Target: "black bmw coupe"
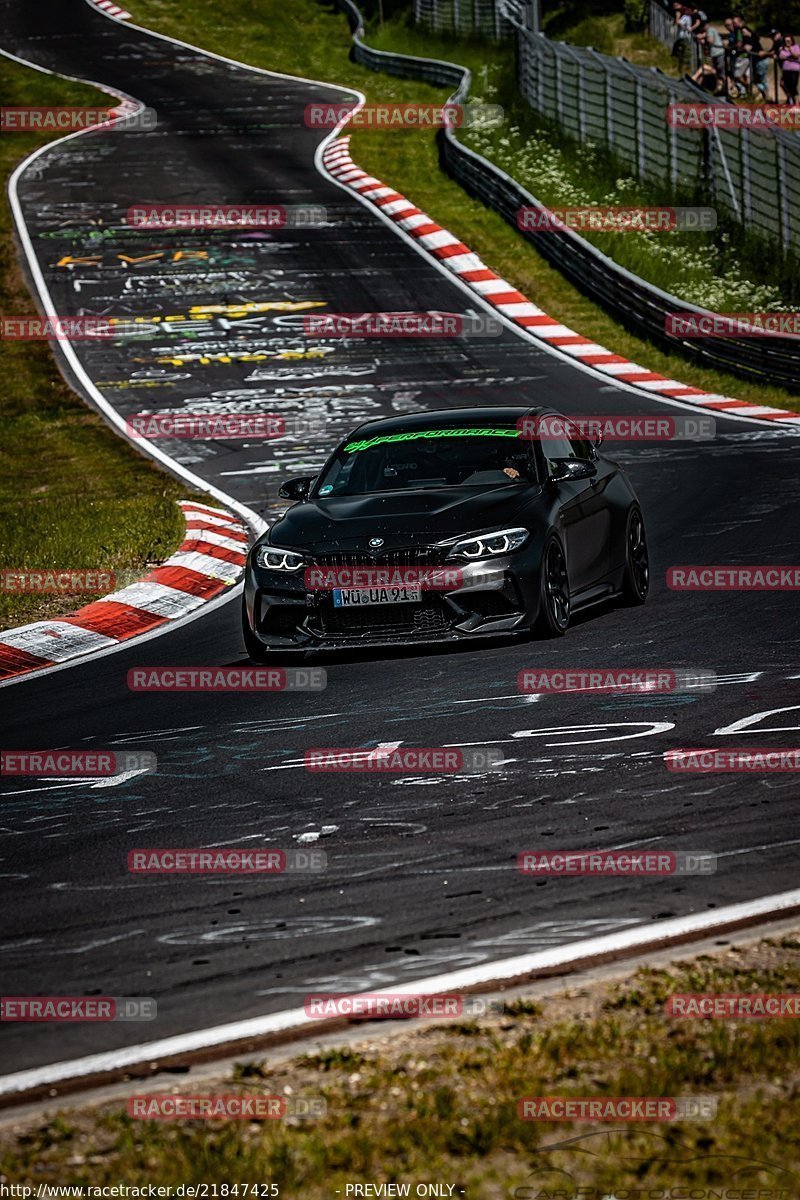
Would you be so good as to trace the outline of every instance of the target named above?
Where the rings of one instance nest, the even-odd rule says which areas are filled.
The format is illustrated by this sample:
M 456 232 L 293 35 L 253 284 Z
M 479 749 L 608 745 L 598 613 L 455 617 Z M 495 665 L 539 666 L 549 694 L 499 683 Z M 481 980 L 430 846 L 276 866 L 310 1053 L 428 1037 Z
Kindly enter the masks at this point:
M 643 516 L 634 490 L 622 467 L 598 452 L 598 443 L 577 435 L 566 418 L 548 409 L 507 407 L 436 411 L 370 421 L 358 427 L 336 448 L 316 478 L 295 478 L 281 486 L 280 496 L 297 502 L 255 543 L 248 556 L 243 604 L 243 632 L 249 656 L 262 661 L 267 652 L 442 642 L 538 630 L 546 636 L 564 635 L 574 610 L 617 596 L 632 604 L 643 604 L 648 592 L 649 568 Z

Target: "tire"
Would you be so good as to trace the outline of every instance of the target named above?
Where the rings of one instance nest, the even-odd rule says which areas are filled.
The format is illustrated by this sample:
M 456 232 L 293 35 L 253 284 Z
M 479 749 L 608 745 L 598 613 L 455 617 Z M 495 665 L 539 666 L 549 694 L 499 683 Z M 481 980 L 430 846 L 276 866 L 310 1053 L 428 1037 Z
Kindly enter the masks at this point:
M 634 606 L 644 604 L 648 596 L 650 579 L 649 558 L 643 517 L 638 507 L 633 507 L 629 512 L 626 530 L 625 553 L 625 566 L 622 589 L 622 596 L 625 603 Z
M 242 628 L 243 638 L 248 656 L 255 662 L 266 662 L 268 651 L 255 637 L 250 628 L 247 613 L 245 598 L 243 594 L 242 603 Z
M 546 541 L 542 557 L 540 592 L 540 610 L 538 622 L 538 630 L 543 637 L 559 637 L 564 635 L 569 625 L 571 608 L 569 582 L 564 552 L 560 540 L 552 534 Z

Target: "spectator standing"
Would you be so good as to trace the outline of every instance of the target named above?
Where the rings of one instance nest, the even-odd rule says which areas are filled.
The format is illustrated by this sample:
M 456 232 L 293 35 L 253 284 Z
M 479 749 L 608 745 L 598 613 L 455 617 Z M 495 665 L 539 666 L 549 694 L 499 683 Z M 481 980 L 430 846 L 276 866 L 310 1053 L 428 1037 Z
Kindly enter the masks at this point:
M 723 89 L 725 74 L 725 46 L 719 32 L 714 26 L 707 24 L 704 30 L 696 35 L 696 40 L 703 56 L 703 62 L 700 68 L 692 77 L 694 81 L 702 85 L 704 89 L 717 94 Z
M 760 43 L 755 35 L 740 16 L 733 16 L 734 23 L 741 37 L 741 55 L 742 63 L 740 79 L 745 89 L 745 94 L 749 94 L 751 90 L 754 72 L 754 56 L 756 49 L 760 47 Z M 736 71 L 734 71 L 734 79 L 737 80 Z
M 773 46 L 772 31 L 756 34 L 751 55 L 753 79 L 754 85 L 763 101 L 768 101 L 769 74 L 770 66 L 774 59 L 775 54 Z M 765 49 L 763 44 L 765 39 L 770 41 L 769 47 Z
M 674 7 L 676 26 L 676 34 L 671 53 L 676 58 L 679 70 L 683 74 L 689 65 L 691 57 L 692 37 L 691 29 L 692 25 L 692 18 L 689 8 L 681 3 L 675 3 Z
M 783 43 L 778 53 L 782 71 L 781 86 L 787 98 L 787 103 L 791 106 L 798 104 L 798 84 L 800 80 L 800 47 L 792 35 L 784 35 Z
M 733 78 L 733 74 L 735 54 L 735 29 L 732 17 L 726 17 L 723 22 L 725 32 L 722 36 L 725 54 L 724 53 L 725 70 L 726 92 L 731 95 L 731 82 Z
M 724 24 L 727 31 L 727 45 L 729 69 L 728 74 L 732 80 L 736 95 L 740 98 L 747 96 L 750 79 L 750 55 L 754 42 L 753 34 L 745 24 L 741 16 L 736 15 L 725 19 Z
M 772 55 L 774 75 L 774 99 L 779 102 L 779 51 L 783 44 L 783 35 L 780 29 L 773 28 L 769 31 L 769 35 L 772 46 Z

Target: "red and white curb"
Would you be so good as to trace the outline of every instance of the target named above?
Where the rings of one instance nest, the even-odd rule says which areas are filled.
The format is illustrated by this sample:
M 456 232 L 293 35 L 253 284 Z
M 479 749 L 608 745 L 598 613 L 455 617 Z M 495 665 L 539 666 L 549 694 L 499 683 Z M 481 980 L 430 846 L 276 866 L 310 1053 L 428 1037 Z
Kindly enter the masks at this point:
M 708 393 L 647 369 L 578 334 L 548 315 L 484 263 L 479 256 L 400 193 L 358 167 L 349 155 L 350 135 L 329 141 L 322 152 L 322 162 L 330 175 L 371 203 L 438 261 L 507 318 L 530 334 L 585 365 L 620 382 L 637 387 L 653 396 L 677 400 L 725 414 L 778 422 L 800 423 L 800 413 L 750 403 L 719 394 Z
M 184 541 L 170 558 L 135 583 L 87 605 L 67 617 L 34 623 L 0 633 L 0 681 L 75 659 L 112 646 L 189 614 L 237 583 L 243 574 L 249 544 L 246 526 L 225 511 L 194 502 L 181 501 L 187 531 Z
M 131 19 L 131 14 L 114 3 L 113 0 L 90 0 L 93 6 L 99 8 L 109 15 L 120 20 L 126 20 Z

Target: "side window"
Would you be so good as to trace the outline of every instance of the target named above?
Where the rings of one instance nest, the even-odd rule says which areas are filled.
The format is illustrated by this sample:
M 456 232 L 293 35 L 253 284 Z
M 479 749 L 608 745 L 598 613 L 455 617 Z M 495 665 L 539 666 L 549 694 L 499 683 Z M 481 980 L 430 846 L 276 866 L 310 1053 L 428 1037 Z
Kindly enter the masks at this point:
M 327 476 L 325 494 L 332 494 L 337 495 L 346 493 L 358 454 L 352 453 L 343 461 L 337 462 Z
M 526 473 L 531 482 L 536 482 L 540 481 L 541 472 L 532 441 L 527 445 L 526 454 L 527 469 Z
M 513 467 L 525 482 L 537 482 L 539 477 L 539 472 L 532 442 L 521 441 L 512 445 L 502 460 L 505 467 Z
M 584 460 L 591 460 L 593 456 L 591 442 L 576 435 L 571 435 L 569 439 L 572 457 Z
M 541 437 L 541 447 L 548 475 L 555 471 L 556 461 L 560 459 L 570 458 L 574 456 L 571 442 L 565 437 Z
M 581 436 L 579 428 L 567 418 L 565 418 L 563 431 L 570 447 L 569 456 L 576 459 L 590 461 L 593 456 L 592 444 L 589 440 Z

